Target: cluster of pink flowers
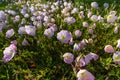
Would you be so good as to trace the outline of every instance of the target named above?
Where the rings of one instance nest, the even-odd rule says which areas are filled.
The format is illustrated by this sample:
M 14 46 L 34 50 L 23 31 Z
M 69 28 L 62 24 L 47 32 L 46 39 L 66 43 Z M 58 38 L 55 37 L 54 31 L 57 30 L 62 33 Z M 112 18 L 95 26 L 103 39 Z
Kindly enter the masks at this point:
M 63 55 L 64 61 L 65 63 L 70 64 L 72 65 L 74 71 L 74 69 L 75 67 L 79 68 L 79 71 L 77 71 L 75 70 L 74 72 L 77 74 L 78 80 L 84 80 L 85 79 L 90 80 L 94 80 L 95 78 L 91 73 L 84 69 L 80 69 L 83 67 L 89 64 L 91 60 L 94 60 L 95 61 L 99 58 L 97 54 L 93 53 L 91 53 L 91 52 L 84 57 L 82 55 L 77 57 L 74 61 L 74 55 L 71 53 L 68 52 Z M 75 62 L 75 66 L 74 67 L 72 63 Z M 88 77 L 87 78 L 87 76 L 88 76 Z
M 115 52 L 115 51 L 114 47 L 110 45 L 106 45 L 104 48 L 104 51 L 107 53 L 114 53 L 112 58 L 113 58 L 114 63 L 116 64 L 120 64 L 120 52 L 118 51 Z M 120 49 L 119 45 L 120 47 L 120 39 L 119 41 L 118 39 L 116 48 L 119 48 Z
M 116 11 L 110 11 L 109 14 L 108 14 L 104 16 L 100 14 L 99 15 L 92 12 L 92 8 L 94 10 L 98 10 L 99 12 L 99 4 L 96 2 L 92 2 L 91 5 L 91 9 L 87 9 L 83 8 L 86 6 L 79 5 L 81 6 L 79 8 L 75 7 L 74 6 L 71 2 L 68 2 L 59 0 L 59 1 L 51 3 L 50 2 L 46 4 L 41 4 L 36 2 L 35 4 L 26 3 L 26 5 L 22 5 L 20 9 L 16 10 L 20 12 L 19 13 L 14 10 L 9 9 L 4 11 L 0 10 L 0 31 L 1 33 L 3 29 L 7 29 L 6 34 L 6 38 L 11 40 L 14 36 L 19 38 L 24 35 L 30 36 L 34 39 L 38 31 L 41 29 L 43 30 L 43 36 L 48 37 L 46 38 L 51 39 L 53 37 L 55 37 L 57 41 L 72 48 L 73 52 L 69 51 L 63 54 L 63 59 L 65 63 L 73 65 L 72 66 L 74 71 L 77 76 L 78 80 L 95 80 L 95 79 L 94 75 L 84 68 L 90 64 L 92 60 L 97 61 L 100 56 L 96 53 L 92 53 L 95 51 L 90 51 L 88 47 L 88 45 L 91 49 L 93 46 L 98 46 L 95 44 L 99 43 L 99 39 L 100 37 L 96 30 L 99 28 L 104 28 L 106 29 L 112 26 L 115 26 L 114 31 L 115 35 L 119 33 L 119 24 L 114 24 L 119 18 Z M 17 41 L 12 41 L 10 45 L 11 46 L 6 47 L 4 51 L 3 52 L 3 57 L 2 59 L 4 63 L 6 63 L 10 61 L 15 55 L 17 51 Z M 106 53 L 113 53 L 113 57 L 112 58 L 114 63 L 116 64 L 120 64 L 120 51 L 116 51 L 117 48 L 118 49 L 120 49 L 120 39 L 117 41 L 116 49 L 113 46 L 109 44 L 104 46 L 103 45 L 104 49 L 102 48 L 105 52 Z M 25 36 L 21 42 L 22 46 L 26 46 L 30 44 Z M 103 6 L 106 10 L 109 6 L 109 3 L 104 3 Z M 19 2 L 14 4 L 22 4 L 20 1 Z M 98 26 L 100 24 L 105 27 Z M 77 66 L 78 70 L 74 70 Z M 20 35 L 19 37 L 15 35 L 17 34 Z M 11 27 L 11 24 L 13 24 L 13 27 Z M 14 27 L 15 23 L 17 26 Z M 17 31 L 14 30 L 18 29 L 17 30 Z
M 3 52 L 4 55 L 2 59 L 4 63 L 6 63 L 10 61 L 14 56 L 16 54 L 17 46 L 16 48 L 17 44 L 16 39 L 14 42 L 13 40 L 8 48 L 7 46 Z

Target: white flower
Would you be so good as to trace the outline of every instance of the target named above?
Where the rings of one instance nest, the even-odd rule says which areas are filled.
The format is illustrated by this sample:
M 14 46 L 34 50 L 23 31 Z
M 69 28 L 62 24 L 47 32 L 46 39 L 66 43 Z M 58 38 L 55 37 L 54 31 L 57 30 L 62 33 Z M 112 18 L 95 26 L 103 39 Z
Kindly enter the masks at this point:
M 9 38 L 13 36 L 14 34 L 14 30 L 12 29 L 8 30 L 6 33 L 6 37 Z
M 117 19 L 117 16 L 113 15 L 108 15 L 107 17 L 107 21 L 108 23 L 112 23 L 116 21 L 115 20 Z

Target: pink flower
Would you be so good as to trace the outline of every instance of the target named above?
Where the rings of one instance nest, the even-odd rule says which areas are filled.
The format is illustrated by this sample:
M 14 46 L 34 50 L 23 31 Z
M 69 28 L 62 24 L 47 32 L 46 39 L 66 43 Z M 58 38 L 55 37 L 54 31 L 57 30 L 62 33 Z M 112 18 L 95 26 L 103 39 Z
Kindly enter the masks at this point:
M 35 36 L 36 31 L 36 27 L 31 25 L 26 25 L 25 28 L 26 33 L 31 36 Z
M 62 42 L 65 43 L 69 43 L 72 37 L 72 36 L 71 32 L 70 32 L 66 30 L 62 30 L 58 33 L 57 34 L 57 39 Z
M 79 30 L 76 30 L 74 33 L 76 37 L 80 37 L 82 34 L 83 33 Z
M 78 80 L 95 80 L 95 78 L 90 72 L 85 69 L 83 69 L 79 70 L 79 72 L 77 74 L 77 76 Z
M 106 45 L 104 49 L 105 52 L 109 53 L 113 53 L 114 52 L 114 48 L 110 45 Z
M 27 40 L 24 38 L 23 42 L 22 40 L 22 45 L 25 46 L 29 44 Z
M 75 61 L 76 66 L 82 67 L 86 65 L 85 60 L 83 57 L 79 56 L 78 56 Z
M 94 30 L 93 29 L 89 29 L 88 32 L 88 34 L 93 34 Z
M 89 64 L 92 59 L 92 58 L 91 54 L 87 54 L 85 58 L 85 61 L 86 65 Z
M 93 59 L 95 61 L 100 57 L 96 54 L 91 52 L 90 53 L 86 55 L 85 60 L 86 65 Z
M 51 38 L 54 34 L 54 33 L 53 29 L 49 28 L 44 31 L 44 35 L 48 37 L 49 38 Z
M 75 18 L 71 17 L 68 17 L 64 19 L 65 22 L 69 25 L 70 25 L 76 22 Z
M 98 3 L 96 2 L 92 2 L 91 5 L 91 7 L 96 8 L 98 8 Z
M 70 64 L 72 63 L 74 59 L 74 55 L 71 53 L 68 52 L 63 55 L 64 61 L 65 63 Z
M 15 33 L 13 29 L 11 29 L 6 32 L 6 36 L 7 38 L 11 38 L 14 34 Z
M 81 49 L 85 48 L 85 46 L 88 42 L 87 39 L 83 39 L 79 44 L 79 45 Z
M 4 63 L 6 63 L 10 61 L 14 56 L 16 53 L 17 48 L 16 45 L 17 45 L 16 41 L 13 41 L 11 45 L 8 47 L 7 46 L 3 52 L 4 55 L 2 59 Z

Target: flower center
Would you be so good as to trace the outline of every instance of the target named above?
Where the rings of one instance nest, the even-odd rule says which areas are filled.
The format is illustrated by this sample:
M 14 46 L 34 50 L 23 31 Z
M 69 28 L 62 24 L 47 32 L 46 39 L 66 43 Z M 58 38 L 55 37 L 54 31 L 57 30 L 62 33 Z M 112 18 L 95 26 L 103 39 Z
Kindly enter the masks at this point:
M 68 55 L 67 54 L 66 59 L 69 59 L 71 57 Z
M 114 58 L 117 62 L 119 59 L 119 57 L 117 56 Z
M 62 36 L 62 40 L 64 40 L 66 37 L 67 36 Z
M 111 19 L 114 17 L 111 15 L 109 15 L 108 18 Z

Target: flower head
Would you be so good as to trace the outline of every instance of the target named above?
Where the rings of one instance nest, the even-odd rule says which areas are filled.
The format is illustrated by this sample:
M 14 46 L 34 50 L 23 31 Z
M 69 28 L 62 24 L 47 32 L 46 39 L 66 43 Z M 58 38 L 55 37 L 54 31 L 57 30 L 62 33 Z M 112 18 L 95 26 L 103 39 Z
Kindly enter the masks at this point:
M 6 25 L 5 22 L 0 22 L 0 32 L 2 32 L 2 29 L 5 28 Z
M 83 22 L 83 27 L 87 28 L 89 26 L 87 22 Z
M 80 37 L 82 34 L 83 33 L 79 30 L 76 30 L 74 33 L 76 37 Z
M 115 52 L 113 55 L 113 60 L 116 64 L 120 64 L 120 52 Z
M 77 13 L 79 11 L 78 8 L 74 8 L 71 12 L 71 14 Z
M 98 17 L 98 21 L 103 22 L 104 18 L 99 15 Z
M 44 35 L 48 37 L 49 38 L 53 36 L 54 34 L 54 32 L 52 28 L 49 28 L 44 31 Z
M 25 38 L 22 42 L 22 45 L 25 46 L 29 44 L 27 40 Z
M 12 43 L 8 48 L 7 46 L 3 52 L 4 55 L 2 59 L 4 63 L 6 63 L 10 61 L 14 56 L 16 52 L 17 48 L 16 46 L 17 44 Z
M 118 17 L 112 14 L 111 14 L 107 16 L 107 21 L 108 23 L 112 23 L 116 21 L 117 18 Z
M 108 3 L 104 3 L 103 5 L 105 8 L 109 7 L 109 4 Z
M 69 25 L 75 23 L 76 19 L 75 21 L 75 18 L 71 17 L 68 17 L 63 20 Z
M 91 18 L 92 21 L 94 22 L 98 21 L 98 16 L 96 15 L 92 15 Z
M 85 48 L 85 46 L 88 42 L 87 39 L 83 39 L 79 44 L 79 45 L 81 49 Z
M 74 59 L 74 55 L 71 53 L 68 52 L 63 55 L 64 61 L 65 63 L 70 64 L 72 63 Z
M 84 12 L 82 11 L 80 11 L 78 16 L 79 16 L 80 19 L 84 19 L 85 17 Z
M 25 27 L 19 27 L 18 32 L 20 34 L 26 34 L 26 32 Z
M 65 43 L 69 43 L 72 37 L 72 35 L 69 31 L 65 30 L 61 30 L 58 34 L 57 32 L 57 39 L 62 42 Z
M 78 56 L 75 60 L 76 67 L 77 66 L 82 67 L 86 65 L 85 60 L 82 56 Z
M 12 29 L 8 30 L 6 33 L 6 37 L 9 38 L 13 36 L 14 34 L 14 30 Z
M 1 20 L 5 19 L 5 15 L 4 11 L 0 11 L 0 20 Z
M 78 80 L 94 80 L 95 78 L 90 72 L 84 69 L 83 69 L 79 70 L 79 72 L 77 74 L 77 76 Z
M 96 8 L 98 8 L 98 3 L 96 2 L 92 2 L 91 5 L 91 7 Z
M 36 32 L 36 30 L 35 26 L 30 25 L 26 25 L 25 28 L 26 33 L 31 36 L 34 36 Z
M 110 45 L 106 45 L 104 48 L 104 51 L 108 53 L 113 53 L 114 52 L 114 48 Z
M 91 54 L 87 54 L 85 57 L 85 61 L 86 65 L 89 64 L 92 59 L 92 58 Z
M 92 59 L 96 61 L 99 57 L 97 54 L 91 52 L 88 54 L 90 54 Z

